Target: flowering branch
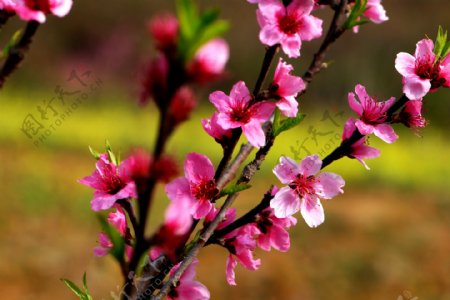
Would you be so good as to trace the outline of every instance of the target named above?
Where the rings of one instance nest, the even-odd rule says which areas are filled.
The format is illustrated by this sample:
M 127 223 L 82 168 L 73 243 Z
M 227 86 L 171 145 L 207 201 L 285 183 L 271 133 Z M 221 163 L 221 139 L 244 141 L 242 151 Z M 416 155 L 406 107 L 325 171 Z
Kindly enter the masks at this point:
M 24 32 L 19 42 L 10 49 L 7 57 L 0 71 L 0 89 L 2 88 L 6 80 L 17 68 L 24 58 L 27 51 L 38 28 L 39 24 L 36 20 L 28 22 Z

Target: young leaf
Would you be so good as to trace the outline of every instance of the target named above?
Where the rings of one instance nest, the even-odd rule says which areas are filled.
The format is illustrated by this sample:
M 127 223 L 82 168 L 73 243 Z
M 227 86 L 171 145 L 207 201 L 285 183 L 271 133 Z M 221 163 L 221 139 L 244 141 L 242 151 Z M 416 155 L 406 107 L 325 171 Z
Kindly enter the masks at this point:
M 183 39 L 189 40 L 195 35 L 198 25 L 198 12 L 196 7 L 192 0 L 177 0 L 176 5 L 178 18 L 180 23 L 180 32 Z
M 244 184 L 237 184 L 239 185 L 235 185 L 228 187 L 227 187 L 221 190 L 219 196 L 221 197 L 227 195 L 231 195 L 242 191 L 250 188 L 251 186 L 252 185 Z
M 283 132 L 288 130 L 296 126 L 301 123 L 306 115 L 302 114 L 300 114 L 297 116 L 292 118 L 288 118 L 282 121 L 280 125 L 276 128 L 274 127 L 272 132 L 273 136 L 276 136 Z
M 204 27 L 201 32 L 199 32 L 197 37 L 192 43 L 190 47 L 188 52 L 187 59 L 191 59 L 195 54 L 198 49 L 203 45 L 212 39 L 219 36 L 223 35 L 229 28 L 229 22 L 222 20 L 217 20 L 212 24 L 207 27 Z
M 98 160 L 99 158 L 100 160 L 100 153 L 95 150 L 91 147 L 89 145 L 89 149 L 90 153 L 94 156 L 94 158 Z
M 2 58 L 8 56 L 11 49 L 16 45 L 20 38 L 22 33 L 22 30 L 20 29 L 16 31 L 15 31 L 5 47 L 4 47 L 2 52 L 1 55 Z
M 73 291 L 79 298 L 83 300 L 85 296 L 85 294 L 76 284 L 71 281 L 67 279 L 61 279 L 66 285 L 69 289 Z
M 433 50 L 436 56 L 437 61 L 438 60 L 440 59 L 445 46 L 446 46 L 447 40 L 447 32 L 444 32 L 442 27 L 440 26 L 439 26 L 437 35 Z
M 347 19 L 343 25 L 344 29 L 349 29 L 355 26 L 357 26 L 363 24 L 359 19 L 366 9 L 367 4 L 367 0 L 356 0 L 350 13 Z

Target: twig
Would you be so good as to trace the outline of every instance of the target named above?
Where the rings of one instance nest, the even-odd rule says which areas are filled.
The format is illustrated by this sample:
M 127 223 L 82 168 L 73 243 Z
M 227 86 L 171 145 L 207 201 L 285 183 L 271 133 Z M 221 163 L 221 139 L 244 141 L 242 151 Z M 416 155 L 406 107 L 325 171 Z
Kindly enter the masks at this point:
M 323 67 L 323 65 L 326 53 L 331 45 L 346 31 L 346 29 L 338 26 L 340 20 L 345 14 L 346 7 L 348 2 L 347 0 L 342 0 L 339 5 L 334 7 L 335 11 L 334 15 L 326 36 L 323 41 L 319 49 L 319 51 L 314 54 L 314 57 L 308 69 L 302 77 L 306 84 L 309 84 L 317 73 L 320 72 Z M 303 93 L 307 90 L 305 90 L 301 93 Z
M 39 23 L 35 21 L 31 21 L 27 23 L 24 33 L 21 38 L 17 44 L 12 47 L 9 51 L 8 57 L 6 59 L 0 71 L 0 89 L 2 88 L 7 78 L 17 69 L 19 65 L 22 61 L 24 59 L 26 51 L 28 50 L 34 36 L 39 26 Z
M 0 28 L 1 30 L 2 26 L 6 24 L 6 23 L 9 19 L 9 18 L 13 16 L 15 14 L 5 11 L 7 10 L 0 10 Z

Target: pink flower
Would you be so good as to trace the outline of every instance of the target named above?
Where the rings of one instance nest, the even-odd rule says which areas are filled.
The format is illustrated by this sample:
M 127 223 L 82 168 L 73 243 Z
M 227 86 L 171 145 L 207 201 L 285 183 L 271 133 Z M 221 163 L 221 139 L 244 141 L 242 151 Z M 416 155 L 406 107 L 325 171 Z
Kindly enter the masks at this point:
M 406 103 L 404 108 L 399 115 L 399 117 L 400 121 L 408 127 L 415 128 L 423 128 L 425 127 L 427 123 L 425 119 L 422 115 L 421 113 L 422 109 L 422 101 L 420 100 L 411 100 Z
M 363 14 L 367 18 L 374 23 L 378 24 L 386 21 L 390 19 L 386 16 L 386 12 L 384 8 L 381 4 L 381 0 L 368 0 L 367 2 L 366 9 Z
M 173 97 L 169 108 L 169 112 L 171 117 L 173 121 L 173 125 L 177 125 L 189 119 L 191 113 L 197 105 L 197 102 L 194 94 L 190 88 L 186 86 L 182 86 L 184 87 L 179 88 Z
M 98 257 L 102 257 L 108 254 L 111 249 L 112 249 L 113 245 L 113 244 L 109 238 L 108 235 L 102 232 L 102 233 L 99 234 L 99 246 L 95 247 L 94 250 L 94 255 Z
M 280 44 L 283 51 L 291 58 L 299 57 L 302 40 L 308 41 L 322 36 L 322 20 L 310 15 L 313 9 L 315 4 L 313 0 L 293 0 L 286 8 L 280 0 L 260 0 L 257 12 L 257 17 L 261 30 L 259 36 L 261 42 L 266 45 L 271 46 L 276 44 Z
M 105 210 L 111 208 L 117 200 L 126 199 L 137 196 L 135 184 L 132 180 L 130 174 L 130 160 L 125 160 L 118 166 L 108 160 L 108 154 L 102 154 L 96 164 L 96 169 L 91 176 L 85 177 L 79 180 L 79 182 L 95 189 L 94 196 L 91 202 L 91 207 L 93 211 Z
M 127 229 L 127 222 L 125 214 L 122 208 L 118 207 L 115 212 L 110 212 L 108 216 L 108 222 L 115 227 L 122 237 L 126 236 Z
M 216 112 L 215 111 L 210 119 L 202 119 L 202 125 L 205 131 L 219 143 L 221 144 L 223 143 L 232 136 L 232 130 L 230 129 L 223 129 L 218 123 L 218 113 Z
M 381 4 L 381 0 L 368 0 L 366 6 L 366 8 L 362 15 L 364 16 L 371 21 L 376 24 L 379 24 L 388 20 L 390 19 L 386 16 L 386 12 L 384 8 Z M 359 30 L 359 26 L 354 26 L 353 31 L 357 34 Z
M 229 58 L 229 48 L 227 43 L 224 39 L 216 38 L 208 42 L 199 49 L 195 55 L 192 62 L 188 65 L 188 72 L 194 81 L 201 83 L 205 83 L 216 79 L 220 77 L 224 71 L 225 66 Z
M 234 208 L 230 208 L 225 212 L 225 217 L 219 224 L 216 228 L 216 231 L 224 228 L 231 224 L 235 219 L 236 217 L 236 209 Z M 212 222 L 215 218 L 217 215 L 219 211 L 217 208 L 213 207 L 210 211 L 205 217 L 204 223 L 205 225 L 206 226 Z M 229 233 L 229 234 L 224 237 L 226 238 L 234 235 L 233 234 L 233 233 Z
M 181 276 L 178 285 L 170 290 L 167 296 L 167 300 L 173 300 L 177 299 L 184 300 L 205 300 L 210 299 L 210 293 L 206 287 L 206 286 L 195 280 L 196 272 L 195 274 L 195 269 L 199 262 L 198 259 L 194 259 L 190 265 Z M 178 270 L 179 264 L 171 269 L 170 276 L 171 276 Z
M 0 10 L 6 10 L 8 12 L 13 13 L 15 10 L 16 5 L 18 5 L 13 1 L 15 0 L 0 0 Z
M 355 92 L 359 99 L 358 102 L 354 93 L 350 92 L 348 95 L 349 106 L 361 117 L 354 123 L 362 135 L 368 135 L 373 133 L 382 140 L 388 143 L 392 143 L 396 141 L 398 137 L 391 126 L 386 123 L 387 115 L 386 113 L 396 100 L 392 97 L 386 101 L 382 102 L 378 102 L 367 94 L 365 87 L 359 84 L 355 88 Z
M 229 96 L 221 91 L 217 91 L 210 94 L 209 99 L 215 106 L 219 113 L 217 123 L 224 129 L 229 129 L 241 127 L 244 134 L 250 143 L 255 147 L 260 147 L 265 145 L 265 135 L 261 125 L 269 119 L 275 107 L 275 104 L 267 101 L 264 101 L 253 104 L 251 103 L 252 97 L 248 89 L 243 81 L 240 81 L 234 85 Z
M 260 248 L 266 251 L 270 251 L 271 247 L 279 251 L 284 252 L 288 251 L 290 247 L 290 241 L 289 234 L 287 230 L 289 228 L 297 223 L 296 217 L 289 216 L 282 218 L 277 218 L 274 214 L 274 210 L 270 207 L 257 214 L 256 225 L 260 232 L 257 239 L 257 243 Z
M 395 62 L 395 66 L 397 70 L 403 77 L 403 91 L 410 100 L 421 100 L 428 92 L 433 91 L 442 86 L 446 87 L 450 87 L 450 55 L 447 56 L 436 61 L 436 56 L 433 52 L 434 44 L 432 40 L 428 39 L 423 39 L 417 43 L 416 47 L 415 56 L 402 52 L 397 54 Z
M 240 228 L 227 235 L 228 239 L 225 242 L 225 246 L 230 252 L 226 264 L 226 277 L 228 284 L 232 285 L 236 285 L 235 278 L 235 274 L 234 270 L 238 262 L 247 269 L 252 270 L 257 270 L 261 263 L 261 259 L 254 259 L 253 252 L 256 247 L 256 242 L 255 237 L 260 234 L 259 230 L 254 226 L 247 225 Z
M 292 65 L 286 63 L 280 58 L 274 75 L 274 79 L 271 85 L 270 90 L 273 95 L 280 100 L 276 104 L 277 106 L 284 115 L 288 117 L 296 117 L 298 110 L 298 103 L 296 99 L 298 93 L 305 89 L 305 85 L 301 77 L 294 76 L 289 73 L 293 70 Z
M 176 47 L 179 27 L 178 21 L 176 17 L 170 14 L 155 16 L 148 24 L 148 28 L 152 36 L 156 42 L 158 48 L 163 51 L 168 51 Z
M 25 21 L 29 21 L 33 20 L 43 24 L 46 20 L 46 14 L 52 14 L 59 17 L 63 17 L 68 14 L 72 6 L 72 0 L 14 0 L 15 4 L 15 11 L 20 18 Z
M 166 185 L 166 192 L 169 198 L 173 201 L 178 201 L 182 198 L 188 198 L 191 202 L 191 206 L 190 210 L 194 219 L 201 219 L 209 213 L 213 206 L 213 204 L 209 201 L 216 196 L 218 192 L 214 178 L 214 168 L 210 160 L 206 156 L 195 153 L 191 153 L 187 155 L 184 168 L 185 170 L 185 177 L 181 177 L 174 180 L 170 183 Z
M 367 137 L 363 137 L 352 145 L 350 151 L 347 155 L 350 158 L 354 158 L 364 165 L 367 170 L 370 169 L 363 159 L 369 159 L 377 157 L 380 155 L 380 151 L 378 149 L 371 147 L 367 145 Z M 344 126 L 344 131 L 342 137 L 343 143 L 350 138 L 356 129 L 355 122 L 352 118 L 347 120 Z
M 326 199 L 330 199 L 343 192 L 342 189 L 345 183 L 341 176 L 333 173 L 324 172 L 316 176 L 322 166 L 322 162 L 317 154 L 305 157 L 299 165 L 293 159 L 286 157 L 281 157 L 280 162 L 273 170 L 274 173 L 283 184 L 289 185 L 282 188 L 276 193 L 269 206 L 274 209 L 274 213 L 277 218 L 284 218 L 292 215 L 300 210 L 303 217 L 307 224 L 311 227 L 316 227 L 324 222 L 324 212 L 319 197 Z

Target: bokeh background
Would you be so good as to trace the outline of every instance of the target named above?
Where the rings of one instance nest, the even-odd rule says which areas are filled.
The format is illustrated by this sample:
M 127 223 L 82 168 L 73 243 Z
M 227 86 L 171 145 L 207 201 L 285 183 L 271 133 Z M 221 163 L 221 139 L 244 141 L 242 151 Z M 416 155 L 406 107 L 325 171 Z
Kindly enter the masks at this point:
M 63 19 L 51 17 L 38 33 L 24 63 L 0 93 L 0 258 L 0 290 L 3 299 L 76 299 L 60 281 L 61 277 L 80 282 L 83 272 L 87 272 L 90 289 L 95 299 L 111 299 L 122 281 L 119 270 L 111 258 L 94 258 L 91 252 L 96 243 L 99 226 L 89 206 L 93 191 L 75 182 L 92 171 L 95 164 L 86 147 L 102 148 L 106 139 L 118 150 L 125 154 L 135 146 L 150 147 L 154 140 L 157 115 L 153 106 L 138 107 L 139 76 L 143 65 L 154 53 L 146 27 L 147 20 L 157 13 L 174 11 L 174 4 L 168 0 L 136 1 L 78 0 L 70 15 Z M 210 288 L 213 299 L 412 299 L 450 299 L 450 189 L 449 128 L 450 90 L 441 90 L 428 96 L 424 108 L 430 125 L 419 133 L 396 127 L 400 140 L 390 146 L 372 138 L 369 143 L 381 149 L 382 157 L 368 162 L 372 171 L 367 171 L 354 160 L 344 159 L 327 168 L 341 174 L 346 180 L 345 194 L 325 203 L 326 222 L 318 228 L 310 230 L 302 220 L 291 231 L 291 250 L 287 253 L 256 251 L 262 262 L 260 270 L 253 272 L 237 267 L 237 287 L 226 286 L 225 277 L 226 250 L 211 246 L 201 252 L 198 278 Z M 243 193 L 237 202 L 239 213 L 256 204 L 269 185 L 278 182 L 270 171 L 281 154 L 293 156 L 305 139 L 311 126 L 324 135 L 318 136 L 317 145 L 310 138 L 305 144 L 308 150 L 325 155 L 334 145 L 342 130 L 328 121 L 319 121 L 328 112 L 340 124 L 352 113 L 347 106 L 346 94 L 358 83 L 364 84 L 370 93 L 382 99 L 401 95 L 401 80 L 394 68 L 395 55 L 400 51 L 413 52 L 417 41 L 427 35 L 434 39 L 439 24 L 450 30 L 450 0 L 384 0 L 390 21 L 380 25 L 368 24 L 362 27 L 359 34 L 347 33 L 333 46 L 327 57 L 331 65 L 316 77 L 307 94 L 300 99 L 300 108 L 307 116 L 301 127 L 284 134 L 253 181 L 254 188 Z M 168 149 L 181 163 L 186 153 L 194 151 L 206 154 L 217 164 L 220 150 L 201 129 L 199 119 L 210 115 L 213 109 L 207 100 L 207 94 L 216 89 L 228 91 L 236 80 L 245 80 L 250 87 L 254 84 L 264 52 L 257 38 L 258 30 L 255 19 L 255 7 L 241 0 L 201 1 L 203 7 L 217 6 L 232 25 L 226 36 L 230 44 L 231 54 L 226 81 L 197 90 L 201 104 L 189 122 L 183 125 L 171 140 Z M 99 88 L 80 103 L 64 121 L 36 145 L 20 129 L 27 114 L 38 114 L 36 107 L 54 99 L 57 86 L 75 89 L 67 80 L 72 72 L 92 71 L 85 80 L 101 79 Z M 298 75 L 303 73 L 320 41 L 303 44 L 301 59 L 292 62 Z M 156 227 L 168 202 L 160 187 L 149 230 Z M 1 32 L 0 42 L 4 44 L 12 32 L 23 26 L 23 22 L 12 20 Z M 69 109 L 57 99 L 52 102 L 56 111 L 61 114 Z M 328 23 L 332 13 L 326 10 L 317 12 Z

